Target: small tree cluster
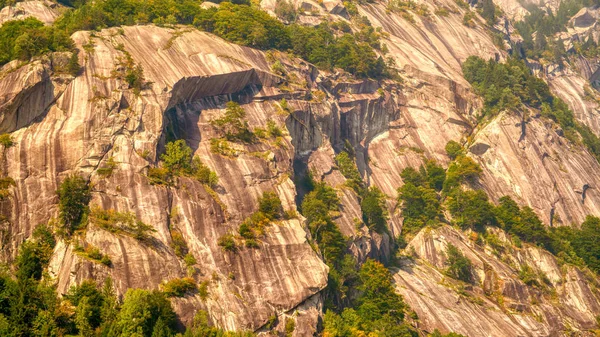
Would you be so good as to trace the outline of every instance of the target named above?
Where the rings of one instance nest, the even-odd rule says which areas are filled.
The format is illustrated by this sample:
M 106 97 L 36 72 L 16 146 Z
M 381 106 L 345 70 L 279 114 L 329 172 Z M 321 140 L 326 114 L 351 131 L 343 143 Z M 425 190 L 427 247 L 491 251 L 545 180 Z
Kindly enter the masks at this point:
M 85 219 L 89 211 L 89 207 L 88 205 L 91 199 L 91 189 L 87 181 L 80 176 L 76 175 L 73 175 L 68 177 L 61 183 L 57 192 L 59 200 L 59 206 L 60 218 L 61 220 L 67 235 L 71 235 L 76 230 L 85 225 Z

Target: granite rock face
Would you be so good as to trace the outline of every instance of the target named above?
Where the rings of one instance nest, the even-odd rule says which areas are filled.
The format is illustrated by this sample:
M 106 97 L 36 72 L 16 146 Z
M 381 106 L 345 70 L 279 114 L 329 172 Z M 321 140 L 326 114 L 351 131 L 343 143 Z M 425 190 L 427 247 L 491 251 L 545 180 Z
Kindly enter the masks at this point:
M 471 28 L 462 24 L 464 11 L 451 0 L 425 4 L 433 11 L 441 5 L 455 10 L 447 16 L 415 17 L 414 24 L 379 3 L 360 5 L 358 11 L 385 34 L 383 40 L 390 52 L 383 56 L 396 63 L 401 81 L 356 80 L 339 71 L 320 71 L 310 64 L 277 52 L 263 52 L 231 44 L 217 37 L 186 27 L 133 26 L 73 34 L 82 70 L 75 78 L 61 70 L 70 53 L 38 58 L 23 66 L 16 61 L 0 68 L 0 132 L 10 132 L 16 145 L 3 151 L 2 172 L 16 181 L 11 197 L 0 205 L 9 222 L 0 225 L 3 261 L 12 261 L 20 244 L 30 236 L 35 227 L 58 216 L 56 189 L 69 174 L 80 174 L 93 185 L 91 208 L 126 212 L 155 229 L 148 243 L 106 230 L 91 222 L 78 243 L 95 246 L 112 259 L 111 268 L 87 259 L 75 250 L 75 241 L 59 241 L 50 264 L 50 274 L 58 280 L 58 291 L 63 293 L 82 280 L 112 278 L 120 296 L 130 287 L 157 289 L 163 281 L 191 275 L 208 290 L 208 297 L 200 294 L 172 300 L 183 322 L 189 322 L 198 308 L 208 311 L 212 321 L 223 328 L 260 330 L 275 315 L 278 319 L 277 331 L 283 331 L 287 319 L 296 320 L 295 336 L 310 336 L 316 331 L 323 305 L 319 293 L 327 284 L 328 268 L 310 244 L 302 216 L 270 224 L 256 249 L 240 247 L 237 252 L 226 252 L 217 243 L 221 236 L 237 232 L 240 222 L 257 210 L 259 197 L 266 191 L 275 191 L 286 210 L 295 211 L 303 192 L 293 180 L 311 169 L 315 177 L 336 188 L 342 204 L 334 220 L 348 240 L 350 250 L 361 262 L 370 257 L 388 261 L 402 226 L 402 215 L 396 202 L 401 170 L 433 158 L 445 166 L 450 162 L 443 149 L 450 139 L 468 145 L 470 155 L 484 168 L 480 186 L 495 200 L 507 194 L 523 205 L 530 205 L 547 224 L 564 225 L 581 221 L 589 214 L 600 215 L 600 164 L 580 146 L 570 144 L 555 125 L 532 112 L 526 117 L 502 114 L 486 125 L 478 126 L 476 117 L 482 103 L 462 76 L 460 64 L 470 55 L 502 60 L 507 55 L 496 47 L 480 23 Z M 419 232 L 406 250 L 415 250 L 416 260 L 394 272 L 399 291 L 420 318 L 420 328 L 450 330 L 470 336 L 505 335 L 561 335 L 569 327 L 577 332 L 591 329 L 600 308 L 595 283 L 582 270 L 559 267 L 555 258 L 534 247 L 516 248 L 506 243 L 508 253 L 500 257 L 468 240 L 465 233 L 446 227 Z M 180 178 L 174 186 L 152 185 L 147 176 L 148 168 L 156 166 L 168 140 L 184 139 L 198 157 L 220 177 L 218 185 L 211 189 L 190 178 Z M 362 224 L 359 197 L 346 185 L 333 157 L 347 145 L 355 150 L 358 169 L 368 185 L 378 187 L 387 195 L 390 233 L 376 234 Z M 251 129 L 263 128 L 269 120 L 283 130 L 283 137 L 262 139 L 252 145 L 232 144 L 232 155 L 211 152 L 211 139 L 219 135 L 210 122 L 224 113 L 227 101 L 240 102 Z M 579 120 L 598 131 L 594 105 L 581 99 L 585 93 L 581 77 L 548 77 L 551 86 L 574 109 Z M 451 241 L 475 263 L 478 286 L 464 290 L 443 275 L 445 246 Z M 543 292 L 519 282 L 518 271 L 525 264 L 545 272 L 557 299 L 550 302 Z M 344 20 L 343 2 L 316 3 L 306 0 L 295 5 L 315 8 L 314 24 L 332 17 Z M 123 75 L 129 67 L 140 65 L 144 72 L 144 84 L 139 91 L 130 88 Z M 197 262 L 190 269 L 173 248 L 174 236 L 181 236 Z M 276 59 L 283 65 L 284 73 L 271 70 Z M 116 164 L 110 175 L 100 173 L 111 162 Z M 272 11 L 275 1 L 262 1 L 261 6 Z
M 525 245 L 521 248 L 514 247 L 501 230 L 494 230 L 500 240 L 501 248 L 476 243 L 464 233 L 447 226 L 438 228 L 421 231 L 410 243 L 407 249 L 414 255 L 401 269 L 397 270 L 394 277 L 398 290 L 418 316 L 420 327 L 430 331 L 436 328 L 442 331 L 453 331 L 469 336 L 560 336 L 572 334 L 594 336 L 590 330 L 596 328 L 595 314 L 600 308 L 600 294 L 597 289 L 598 283 L 596 276 L 567 265 L 561 266 L 553 255 L 537 247 Z M 469 286 L 445 276 L 446 248 L 450 243 L 458 248 L 473 264 L 473 275 L 475 286 Z M 542 286 L 529 286 L 519 279 L 519 271 L 528 267 L 545 280 L 539 281 Z

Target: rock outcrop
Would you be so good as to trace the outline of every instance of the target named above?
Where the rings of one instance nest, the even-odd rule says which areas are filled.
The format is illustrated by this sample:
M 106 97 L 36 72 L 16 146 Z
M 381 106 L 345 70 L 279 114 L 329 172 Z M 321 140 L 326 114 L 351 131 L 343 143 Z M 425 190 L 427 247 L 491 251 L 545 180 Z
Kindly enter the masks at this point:
M 14 20 L 22 20 L 29 17 L 34 17 L 46 24 L 50 24 L 54 22 L 63 11 L 64 7 L 57 3 L 49 1 L 39 1 L 35 0 L 31 1 L 18 2 L 11 6 L 6 6 L 0 10 L 0 25 L 7 21 Z
M 596 327 L 594 312 L 600 310 L 600 294 L 597 289 L 598 279 L 589 272 L 566 265 L 561 266 L 554 256 L 539 248 L 527 245 L 521 248 L 514 246 L 500 230 L 495 233 L 500 241 L 500 247 L 494 247 L 473 241 L 460 231 L 445 226 L 440 228 L 421 231 L 410 243 L 406 250 L 412 257 L 396 272 L 394 277 L 398 290 L 418 316 L 419 327 L 427 331 L 438 329 L 442 331 L 453 331 L 468 336 L 559 336 L 571 334 L 594 336 L 590 330 Z M 449 243 L 458 248 L 473 264 L 474 286 L 451 279 L 444 274 L 446 258 L 445 252 Z M 527 285 L 520 280 L 519 273 L 524 268 L 529 268 L 539 275 L 539 284 L 534 286 Z
M 402 218 L 396 202 L 401 170 L 434 158 L 444 166 L 450 161 L 443 149 L 450 139 L 467 145 L 471 155 L 483 168 L 481 187 L 495 200 L 508 194 L 521 204 L 531 206 L 547 224 L 564 225 L 581 222 L 588 214 L 600 215 L 600 165 L 588 152 L 565 139 L 556 125 L 530 111 L 525 118 L 503 113 L 482 127 L 475 118 L 483 105 L 462 75 L 461 63 L 470 55 L 501 60 L 506 57 L 479 23 L 470 28 L 462 23 L 465 11 L 449 0 L 426 4 L 433 14 L 438 6 L 454 9 L 447 15 L 416 16 L 414 22 L 388 11 L 384 3 L 361 4 L 358 9 L 383 35 L 389 61 L 396 64 L 399 81 L 356 80 L 339 71 L 320 71 L 308 63 L 277 52 L 264 52 L 238 46 L 189 27 L 163 28 L 150 25 L 106 29 L 99 32 L 78 32 L 73 35 L 82 69 L 76 78 L 61 70 L 70 53 L 59 53 L 24 64 L 15 61 L 0 68 L 0 132 L 10 132 L 16 145 L 4 151 L 3 173 L 15 180 L 11 198 L 0 204 L 11 224 L 0 228 L 3 261 L 12 261 L 20 244 L 31 235 L 33 228 L 58 216 L 56 190 L 67 175 L 80 174 L 93 185 L 91 208 L 129 213 L 155 230 L 147 243 L 106 229 L 91 222 L 81 238 L 59 241 L 50 264 L 50 275 L 56 278 L 61 294 L 82 280 L 112 278 L 120 296 L 130 287 L 158 288 L 163 281 L 192 275 L 209 292 L 172 300 L 183 322 L 189 322 L 198 308 L 207 310 L 213 323 L 227 329 L 259 330 L 273 317 L 278 317 L 280 332 L 289 318 L 297 321 L 294 336 L 309 336 L 315 333 L 323 305 L 319 293 L 327 284 L 328 268 L 311 246 L 302 216 L 269 225 L 256 250 L 240 246 L 237 252 L 225 251 L 217 243 L 224 234 L 237 233 L 240 223 L 258 209 L 258 199 L 265 191 L 275 191 L 286 210 L 295 211 L 304 191 L 294 185 L 294 178 L 309 171 L 337 189 L 342 204 L 334 220 L 349 241 L 349 249 L 361 263 L 370 257 L 389 262 L 396 237 L 402 232 Z M 394 272 L 399 291 L 418 314 L 423 330 L 452 330 L 471 336 L 500 335 L 560 335 L 569 329 L 578 332 L 590 330 L 600 309 L 595 281 L 578 268 L 559 266 L 555 258 L 535 247 L 515 248 L 504 239 L 506 252 L 496 257 L 488 247 L 475 245 L 462 233 L 447 227 L 419 232 L 405 251 L 414 251 L 417 259 Z M 168 140 L 184 139 L 198 157 L 219 176 L 219 184 L 212 189 L 191 178 L 179 178 L 175 186 L 151 185 L 146 172 L 157 164 Z M 363 225 L 359 198 L 338 169 L 333 156 L 348 145 L 355 151 L 358 169 L 368 185 L 378 187 L 387 195 L 390 233 L 377 234 Z M 263 128 L 269 119 L 284 131 L 279 139 L 263 139 L 253 144 L 231 144 L 231 153 L 218 154 L 211 147 L 211 140 L 219 135 L 209 121 L 223 115 L 227 101 L 240 102 L 250 128 Z M 575 111 L 578 119 L 598 132 L 597 104 L 585 99 L 586 87 L 582 75 L 556 76 L 549 79 L 550 85 Z M 449 241 L 459 248 L 475 263 L 477 284 L 469 290 L 443 276 L 445 247 Z M 315 15 L 300 18 L 313 24 L 332 18 L 346 20 L 347 12 L 340 1 L 319 3 L 308 0 L 295 2 L 296 7 L 314 8 Z M 526 264 L 544 272 L 555 298 L 518 280 L 519 269 Z M 76 242 L 100 248 L 113 261 L 110 267 L 91 261 L 75 250 Z M 173 248 L 173 235 L 181 235 L 197 264 L 188 267 Z M 143 86 L 132 89 L 122 75 L 136 65 L 143 69 Z M 48 24 L 57 15 L 29 11 Z M 274 73 L 270 67 L 278 59 L 286 71 Z M 98 173 L 111 162 L 116 164 L 110 175 Z M 525 9 L 507 1 L 515 17 Z M 262 1 L 261 6 L 273 12 L 276 1 Z M 27 1 L 16 6 L 35 6 Z

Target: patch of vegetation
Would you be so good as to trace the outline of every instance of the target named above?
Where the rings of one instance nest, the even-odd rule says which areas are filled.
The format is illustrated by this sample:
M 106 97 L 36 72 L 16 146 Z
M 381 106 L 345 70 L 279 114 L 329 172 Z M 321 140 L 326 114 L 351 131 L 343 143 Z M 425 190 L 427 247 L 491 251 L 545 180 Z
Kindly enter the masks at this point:
M 539 109 L 542 115 L 551 119 L 558 123 L 564 131 L 565 137 L 575 144 L 583 143 L 596 158 L 600 161 L 600 139 L 586 126 L 577 121 L 565 102 L 551 94 L 548 86 L 545 81 L 534 76 L 523 62 L 514 58 L 509 58 L 506 63 L 499 63 L 493 60 L 485 61 L 480 58 L 471 56 L 462 65 L 464 77 L 473 85 L 476 92 L 484 98 L 485 109 L 483 115 L 494 115 L 503 110 L 518 110 L 524 105 L 530 108 Z
M 363 193 L 365 186 L 361 176 L 355 163 L 353 158 L 345 150 L 336 155 L 335 160 L 337 164 L 338 168 L 342 174 L 347 180 L 346 185 L 354 190 L 359 195 Z
M 76 245 L 74 249 L 77 254 L 83 257 L 110 267 L 112 266 L 112 262 L 109 256 L 101 252 L 99 248 L 89 244 L 86 244 L 85 247 L 78 245 Z
M 239 228 L 239 234 L 244 240 L 246 247 L 251 248 L 258 248 L 259 246 L 257 240 L 258 237 L 264 235 L 265 229 L 272 221 L 283 218 L 283 214 L 284 214 L 281 201 L 275 192 L 265 192 L 259 200 L 259 209 L 243 221 Z
M 446 334 L 442 334 L 438 329 L 435 329 L 433 333 L 428 335 L 427 337 L 467 337 L 465 336 L 457 333 L 451 332 Z
M 567 23 L 579 10 L 585 7 L 594 5 L 593 1 L 583 0 L 568 0 L 566 1 L 561 1 L 556 12 L 549 13 L 544 9 L 532 4 L 524 4 L 529 14 L 524 17 L 522 21 L 516 22 L 514 25 L 520 36 L 523 36 L 523 47 L 527 58 L 537 59 L 542 57 L 554 61 L 559 61 L 562 56 L 566 55 L 565 49 L 562 40 L 554 41 L 555 34 L 567 30 Z
M 440 185 L 438 174 L 438 170 L 440 166 L 433 162 L 428 162 L 427 166 L 429 170 L 422 165 L 419 171 L 409 167 L 403 170 L 401 175 L 404 185 L 398 189 L 398 201 L 401 205 L 402 215 L 404 218 L 402 232 L 404 236 L 417 233 L 420 229 L 427 225 L 436 226 L 441 216 L 442 209 L 439 197 L 434 187 Z M 444 183 L 442 178 L 441 184 Z
M 2 145 L 4 149 L 7 149 L 13 146 L 14 146 L 14 141 L 11 135 L 7 133 L 2 133 L 4 134 L 0 134 L 0 145 Z
M 187 244 L 180 231 L 176 229 L 171 229 L 170 233 L 171 235 L 171 246 L 173 249 L 176 256 L 180 258 L 184 258 L 188 252 L 188 248 Z
M 147 174 L 150 184 L 155 184 L 172 185 L 175 177 L 185 176 L 192 177 L 208 187 L 215 187 L 218 183 L 218 176 L 196 156 L 193 156 L 193 152 L 183 139 L 180 139 L 166 144 L 166 151 L 160 156 L 162 167 L 149 168 Z
M 219 238 L 217 242 L 219 246 L 221 246 L 223 250 L 230 252 L 237 252 L 238 248 L 236 243 L 235 241 L 235 237 L 231 234 L 226 234 L 219 237 Z
M 13 60 L 17 59 L 27 61 L 36 56 L 42 55 L 49 52 L 64 51 L 70 51 L 73 47 L 73 43 L 68 34 L 61 30 L 49 26 L 45 26 L 42 22 L 35 18 L 30 17 L 23 20 L 14 20 L 6 22 L 0 27 L 0 65 L 3 65 Z
M 472 274 L 472 264 L 470 260 L 462 254 L 458 248 L 450 243 L 449 243 L 446 250 L 447 258 L 446 263 L 448 267 L 446 271 L 446 274 L 451 277 L 462 281 L 467 283 L 471 283 L 473 279 Z
M 183 297 L 187 294 L 193 293 L 193 292 L 197 291 L 197 285 L 194 279 L 190 277 L 180 278 L 170 280 L 165 282 L 161 285 L 162 291 L 167 297 Z
M 72 175 L 68 177 L 61 183 L 57 192 L 59 200 L 59 216 L 64 228 L 66 235 L 70 236 L 74 231 L 85 225 L 87 215 L 89 212 L 89 207 L 88 205 L 91 199 L 91 189 L 87 181 L 80 176 L 76 175 Z
M 385 195 L 376 187 L 372 187 L 365 190 L 360 205 L 364 224 L 370 229 L 382 234 L 387 231 L 387 220 L 388 216 L 385 203 Z
M 285 22 L 289 24 L 293 23 L 297 20 L 298 16 L 298 12 L 293 3 L 293 2 L 285 0 L 277 0 L 275 5 L 274 12 L 277 17 Z
M 463 150 L 462 145 L 461 145 L 457 142 L 453 140 L 451 140 L 446 144 L 445 148 L 446 154 L 453 160 L 457 158 L 458 156 L 463 154 Z
M 246 115 L 245 111 L 237 102 L 229 101 L 226 106 L 226 110 L 224 116 L 210 121 L 210 124 L 216 128 L 228 141 L 237 141 L 245 143 L 253 143 L 256 137 L 249 128 L 247 121 L 244 119 Z
M 323 334 L 329 336 L 380 335 L 406 337 L 415 337 L 419 335 L 404 321 L 404 312 L 407 308 L 401 296 L 396 293 L 390 272 L 379 262 L 369 259 L 363 264 L 358 274 L 358 283 L 357 288 L 360 295 L 356 299 L 352 308 L 346 308 L 339 314 L 329 309 L 325 314 L 323 320 Z
M 106 162 L 104 166 L 96 170 L 97 174 L 104 178 L 107 178 L 111 176 L 113 172 L 117 165 L 115 161 L 114 162 L 114 157 L 111 156 Z
M 447 202 L 447 206 L 450 213 L 453 217 L 454 222 L 464 229 L 468 228 L 473 229 L 479 232 L 483 232 L 486 226 L 493 225 L 495 220 L 493 211 L 494 209 L 493 205 L 489 202 L 487 194 L 481 190 L 465 190 L 457 188 L 448 195 Z
M 398 13 L 406 13 L 413 12 L 420 16 L 427 18 L 431 16 L 428 7 L 423 4 L 419 4 L 414 1 L 410 0 L 392 0 L 388 2 L 387 9 L 390 11 Z
M 152 233 L 156 231 L 153 227 L 144 223 L 140 220 L 132 213 L 128 213 L 118 212 L 111 209 L 107 210 L 97 207 L 92 209 L 89 217 L 90 223 L 91 223 L 103 229 L 115 234 L 122 234 L 130 236 L 139 241 L 145 242 L 149 242 L 152 237 Z

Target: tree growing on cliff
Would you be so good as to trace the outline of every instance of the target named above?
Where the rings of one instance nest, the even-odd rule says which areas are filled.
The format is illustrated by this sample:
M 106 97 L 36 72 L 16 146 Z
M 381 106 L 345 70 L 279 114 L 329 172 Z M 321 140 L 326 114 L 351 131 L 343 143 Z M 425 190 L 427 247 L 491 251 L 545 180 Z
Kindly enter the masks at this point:
M 89 202 L 91 199 L 91 189 L 87 181 L 78 175 L 71 175 L 64 180 L 60 185 L 58 191 L 60 219 L 68 236 L 76 230 L 80 228 L 85 218 L 89 211 Z
M 446 250 L 447 258 L 446 265 L 449 267 L 446 271 L 447 275 L 451 277 L 468 283 L 472 282 L 472 264 L 470 260 L 462 254 L 460 250 L 455 246 L 453 244 L 449 243 Z

